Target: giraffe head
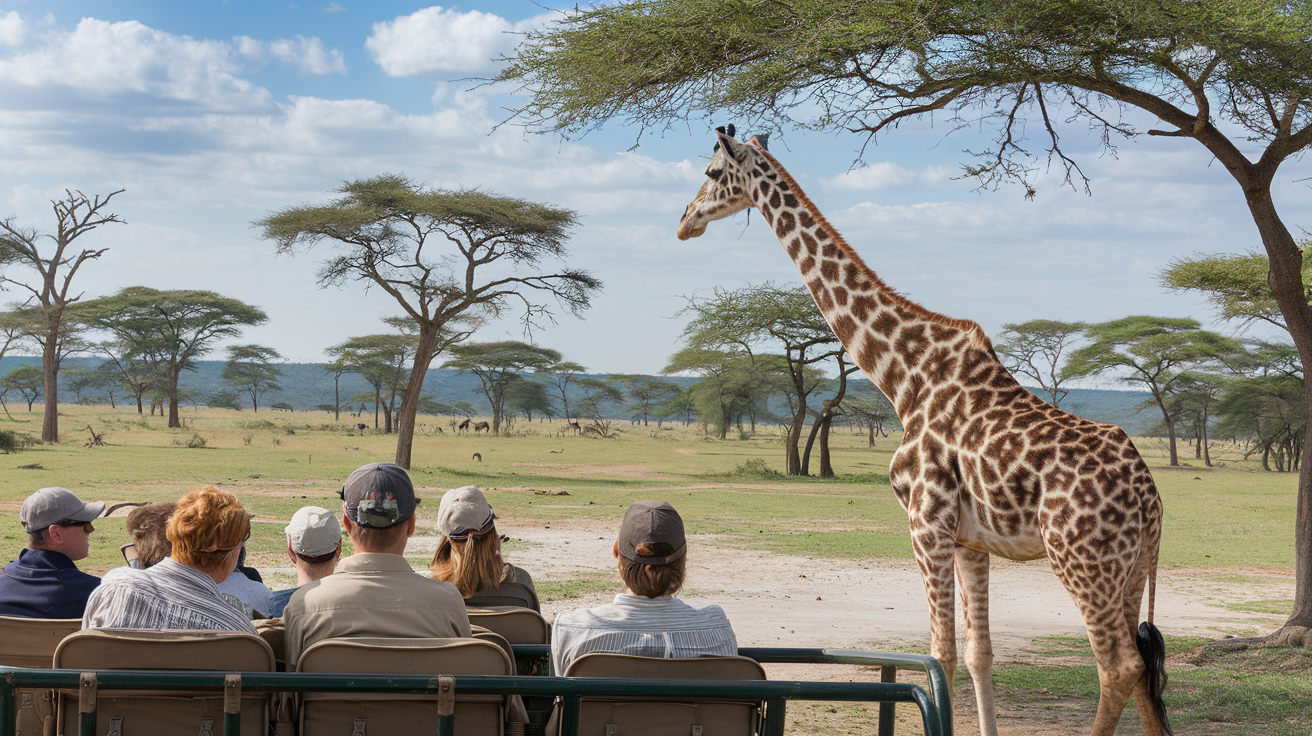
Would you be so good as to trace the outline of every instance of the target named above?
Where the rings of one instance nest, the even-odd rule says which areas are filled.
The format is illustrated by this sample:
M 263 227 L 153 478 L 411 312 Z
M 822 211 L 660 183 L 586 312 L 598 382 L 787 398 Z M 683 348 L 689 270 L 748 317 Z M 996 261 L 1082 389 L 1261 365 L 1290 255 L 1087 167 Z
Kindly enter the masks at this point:
M 704 233 L 709 222 L 725 218 L 753 206 L 751 175 L 768 169 L 765 158 L 756 148 L 765 148 L 765 135 L 752 138 L 751 145 L 740 143 L 733 138 L 733 126 L 727 130 L 723 127 L 716 130 L 718 143 L 706 171 L 707 179 L 685 211 L 678 227 L 677 236 L 681 241 L 697 237 Z

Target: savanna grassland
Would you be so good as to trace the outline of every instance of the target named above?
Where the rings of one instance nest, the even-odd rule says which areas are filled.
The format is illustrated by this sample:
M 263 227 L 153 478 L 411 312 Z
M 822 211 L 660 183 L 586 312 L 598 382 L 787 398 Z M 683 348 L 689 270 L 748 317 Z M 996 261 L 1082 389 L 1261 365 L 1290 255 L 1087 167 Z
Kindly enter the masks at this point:
M 783 477 L 782 437 L 771 425 L 722 441 L 705 438 L 698 426 L 613 423 L 618 436 L 603 440 L 561 433 L 562 423 L 519 422 L 503 437 L 456 435 L 446 418 L 420 417 L 411 472 L 420 495 L 432 499 L 420 507 L 421 536 L 432 536 L 438 496 L 447 488 L 472 484 L 484 489 L 500 517 L 522 525 L 584 519 L 616 523 L 626 505 L 641 498 L 666 498 L 678 506 L 691 533 L 712 535 L 716 546 L 829 559 L 911 559 L 905 516 L 888 485 L 887 468 L 898 437 L 881 438 L 869 449 L 864 432 L 837 429 L 832 439 L 837 480 Z M 338 509 L 337 491 L 350 471 L 364 463 L 392 459 L 395 437 L 356 429 L 353 415 L 334 422 L 331 413 L 183 409 L 187 429 L 169 430 L 163 417 L 138 416 L 133 408 L 61 406 L 61 444 L 34 446 L 0 458 L 0 560 L 14 559 L 25 540 L 16 513 L 23 499 L 38 487 L 69 487 L 84 499 L 110 502 L 172 500 L 199 484 L 213 484 L 237 493 L 256 516 L 249 561 L 260 568 L 285 568 L 283 526 L 297 507 L 312 504 Z M 1167 568 L 1198 569 L 1214 584 L 1243 587 L 1249 575 L 1292 571 L 1295 475 L 1259 472 L 1236 446 L 1213 446 L 1214 469 L 1193 458 L 1193 447 L 1181 447 L 1182 468 L 1166 468 L 1164 444 L 1154 438 L 1137 441 L 1152 468 L 1167 510 L 1160 564 Z M 1203 641 L 1174 639 L 1168 704 L 1181 734 L 1312 733 L 1312 659 L 1300 652 L 1202 647 Z M 1083 732 L 1092 718 L 1098 684 L 1086 643 L 1037 639 L 1022 660 L 1000 661 L 995 674 L 1005 724 L 1036 724 L 1022 733 Z M 813 706 L 795 710 L 823 732 L 873 733 L 873 715 L 852 706 Z M 124 511 L 96 522 L 91 558 L 80 565 L 95 573 L 119 565 Z M 575 598 L 613 585 L 601 576 L 583 575 L 537 583 L 544 600 Z M 40 414 L 11 408 L 12 418 L 0 417 L 0 428 L 39 436 Z M 1289 602 L 1275 598 L 1222 605 L 1280 613 Z M 968 683 L 959 680 L 958 734 L 976 728 L 960 704 L 971 699 Z M 1139 732 L 1131 705 L 1120 732 Z M 86 447 L 89 426 L 109 445 Z M 426 567 L 426 556 L 414 556 L 416 567 Z

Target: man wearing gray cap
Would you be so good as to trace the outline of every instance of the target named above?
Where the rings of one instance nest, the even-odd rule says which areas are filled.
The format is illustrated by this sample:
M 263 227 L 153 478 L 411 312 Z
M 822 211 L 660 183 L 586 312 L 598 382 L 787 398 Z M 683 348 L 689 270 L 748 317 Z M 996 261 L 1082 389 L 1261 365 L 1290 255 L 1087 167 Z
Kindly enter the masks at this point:
M 104 513 L 104 502 L 84 503 L 68 489 L 53 487 L 40 489 L 25 500 L 20 510 L 20 520 L 28 536 L 27 547 L 20 552 L 19 559 L 8 564 L 0 575 L 0 615 L 28 618 L 67 619 L 82 617 L 90 594 L 100 583 L 100 578 L 79 571 L 74 563 L 89 556 L 89 535 L 95 530 L 92 521 Z
M 415 532 L 417 499 L 409 476 L 400 466 L 390 463 L 370 463 L 351 473 L 340 492 L 343 502 L 343 525 L 354 546 L 355 554 L 340 561 L 334 574 L 302 586 L 292 596 L 283 611 L 288 670 L 293 669 L 303 651 L 319 640 L 336 637 L 445 638 L 472 635 L 464 602 L 455 586 L 416 574 L 404 556 L 409 537 Z
M 298 509 L 285 529 L 288 556 L 294 563 L 298 578 L 296 587 L 275 591 L 271 597 L 269 618 L 277 618 L 282 616 L 285 607 L 294 593 L 307 583 L 327 577 L 333 573 L 340 559 L 341 547 L 341 527 L 331 511 L 315 506 L 308 506 Z
M 627 509 L 613 550 L 625 588 L 611 604 L 559 613 L 554 622 L 552 640 L 553 667 L 557 676 L 565 674 L 571 662 L 590 651 L 653 657 L 689 658 L 707 655 L 737 655 L 737 641 L 723 610 L 718 606 L 694 607 L 672 596 L 682 587 L 686 570 L 686 540 L 682 519 L 671 505 L 663 501 L 638 501 Z

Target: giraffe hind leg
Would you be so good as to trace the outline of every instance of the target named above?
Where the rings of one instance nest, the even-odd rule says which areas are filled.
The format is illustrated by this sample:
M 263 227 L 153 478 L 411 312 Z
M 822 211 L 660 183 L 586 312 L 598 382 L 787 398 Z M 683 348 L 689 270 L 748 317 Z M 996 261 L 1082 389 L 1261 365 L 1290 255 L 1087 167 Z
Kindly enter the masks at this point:
M 997 736 L 997 728 L 992 677 L 993 654 L 990 637 L 988 601 L 989 571 L 989 554 L 963 547 L 955 547 L 955 566 L 959 591 L 962 601 L 965 624 L 966 644 L 966 663 L 974 684 L 981 736 Z

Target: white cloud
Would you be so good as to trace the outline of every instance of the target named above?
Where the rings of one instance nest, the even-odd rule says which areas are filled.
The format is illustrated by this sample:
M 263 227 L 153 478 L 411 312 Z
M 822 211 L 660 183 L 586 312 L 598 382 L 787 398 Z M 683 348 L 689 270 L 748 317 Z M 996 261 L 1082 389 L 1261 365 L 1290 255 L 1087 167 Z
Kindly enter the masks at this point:
M 331 2 L 326 6 L 320 9 L 321 12 L 330 13 L 330 14 L 344 12 L 348 9 L 335 2 Z
M 275 58 L 294 65 L 301 74 L 320 75 L 347 72 L 343 56 L 337 49 L 326 50 L 318 37 L 298 36 L 293 39 L 278 39 L 268 44 L 270 52 Z
M 826 190 L 846 190 L 865 191 L 912 185 L 930 186 L 949 179 L 952 173 L 944 166 L 931 165 L 919 170 L 910 169 L 891 162 L 876 162 L 863 167 L 847 171 L 829 179 L 823 180 L 822 185 Z
M 17 11 L 11 11 L 0 17 L 0 46 L 9 46 L 14 47 L 22 45 L 26 34 L 26 25 Z
M 464 12 L 438 6 L 432 6 L 392 20 L 373 24 L 373 31 L 365 44 L 373 59 L 389 76 L 400 77 L 446 72 L 474 72 L 491 68 L 494 58 L 510 51 L 516 43 L 515 33 L 541 24 L 554 15 L 540 16 L 513 24 L 500 16 L 475 10 Z

